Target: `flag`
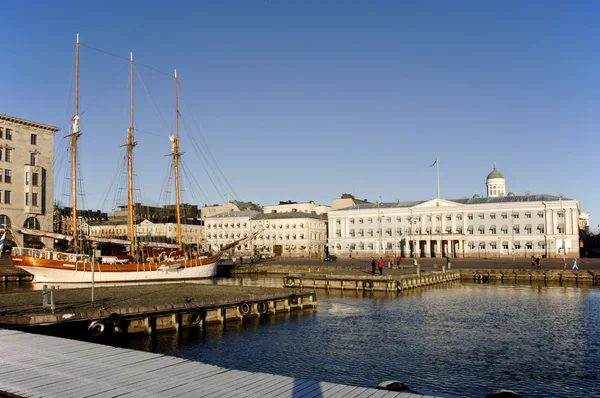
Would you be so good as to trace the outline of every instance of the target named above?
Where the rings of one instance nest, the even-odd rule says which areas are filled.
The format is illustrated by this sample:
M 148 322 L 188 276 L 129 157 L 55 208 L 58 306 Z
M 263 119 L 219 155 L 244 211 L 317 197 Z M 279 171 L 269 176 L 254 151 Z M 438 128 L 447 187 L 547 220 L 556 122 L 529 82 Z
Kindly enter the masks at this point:
M 2 253 L 3 247 L 5 243 L 6 233 L 5 231 L 1 239 L 0 240 L 0 254 Z
M 433 162 L 434 163 L 427 167 L 432 167 L 436 165 L 437 163 L 437 157 L 436 160 Z

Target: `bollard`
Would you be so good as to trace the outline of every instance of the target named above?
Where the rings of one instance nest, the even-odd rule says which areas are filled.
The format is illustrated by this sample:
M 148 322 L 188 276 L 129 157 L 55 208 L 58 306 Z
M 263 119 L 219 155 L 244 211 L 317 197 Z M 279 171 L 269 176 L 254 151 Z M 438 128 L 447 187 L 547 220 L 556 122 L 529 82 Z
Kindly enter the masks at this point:
M 46 309 L 48 306 L 48 296 L 47 285 L 43 285 L 43 301 L 42 305 L 43 309 Z
M 442 266 L 442 273 L 445 274 L 446 272 L 446 266 Z
M 421 271 L 421 266 L 418 264 L 416 264 L 417 276 L 418 277 L 420 277 Z M 415 261 L 416 263 L 416 260 Z
M 52 311 L 52 314 L 54 314 L 54 311 L 56 307 L 55 305 L 54 294 L 55 286 L 53 285 L 51 286 L 50 297 L 50 307 Z

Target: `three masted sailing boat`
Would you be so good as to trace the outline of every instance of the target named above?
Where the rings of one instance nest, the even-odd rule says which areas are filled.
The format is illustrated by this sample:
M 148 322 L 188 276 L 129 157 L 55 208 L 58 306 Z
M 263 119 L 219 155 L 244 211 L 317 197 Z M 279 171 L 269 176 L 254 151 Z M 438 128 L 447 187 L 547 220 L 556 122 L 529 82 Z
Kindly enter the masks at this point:
M 157 262 L 154 258 L 138 262 L 133 260 L 141 256 L 136 256 L 134 220 L 133 179 L 134 120 L 133 103 L 133 56 L 130 57 L 131 119 L 127 134 L 128 174 L 128 208 L 129 240 L 79 236 L 77 212 L 77 140 L 81 134 L 79 128 L 79 37 L 77 34 L 76 53 L 75 96 L 75 113 L 71 121 L 71 174 L 72 214 L 73 236 L 20 228 L 16 229 L 19 233 L 69 240 L 72 245 L 72 250 L 67 252 L 19 247 L 13 247 L 11 256 L 15 266 L 33 274 L 35 282 L 115 282 L 177 280 L 185 279 L 208 278 L 215 276 L 217 269 L 217 263 L 224 252 L 251 238 L 251 235 L 223 246 L 220 251 L 211 256 L 188 256 L 183 251 L 179 189 L 179 130 L 178 83 L 176 71 L 174 76 L 175 80 L 176 119 L 175 135 L 170 135 L 174 169 L 177 229 L 178 244 L 157 244 L 164 249 L 175 249 L 175 255 L 161 256 Z M 78 254 L 78 244 L 80 240 L 102 243 L 122 244 L 130 247 L 130 257 L 132 261 L 106 263 L 99 261 L 87 254 Z

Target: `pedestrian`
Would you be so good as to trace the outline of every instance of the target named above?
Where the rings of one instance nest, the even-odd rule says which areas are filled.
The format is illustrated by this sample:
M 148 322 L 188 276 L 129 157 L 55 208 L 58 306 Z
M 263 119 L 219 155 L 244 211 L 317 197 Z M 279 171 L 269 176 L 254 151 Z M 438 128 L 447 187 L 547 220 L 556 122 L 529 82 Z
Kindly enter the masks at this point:
M 534 267 L 536 266 L 536 260 L 534 256 L 532 254 L 531 259 L 531 266 Z
M 541 270 L 540 259 L 539 255 L 538 257 L 535 258 L 535 262 L 538 270 Z
M 401 261 L 401 256 L 398 256 L 396 259 L 396 265 L 400 265 Z
M 451 268 L 451 264 L 450 260 L 448 256 L 446 256 L 446 263 L 447 269 L 450 269 Z
M 382 257 L 380 257 L 379 262 L 379 267 L 380 275 L 384 275 L 383 274 L 384 261 Z
M 376 261 L 373 256 L 372 259 L 371 263 L 372 271 L 372 275 L 375 275 L 376 267 Z
M 572 268 L 573 270 L 577 269 L 577 270 L 579 269 L 577 263 L 577 259 L 575 259 L 573 260 L 573 264 Z

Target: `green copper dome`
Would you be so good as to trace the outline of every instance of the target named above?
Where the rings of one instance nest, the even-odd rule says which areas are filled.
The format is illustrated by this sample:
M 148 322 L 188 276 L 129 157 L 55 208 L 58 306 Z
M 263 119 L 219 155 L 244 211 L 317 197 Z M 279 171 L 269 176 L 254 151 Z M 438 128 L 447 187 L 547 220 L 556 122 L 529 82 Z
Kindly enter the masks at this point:
M 496 179 L 501 178 L 499 179 L 504 179 L 504 178 L 503 174 L 496 169 L 496 165 L 494 163 L 494 168 L 492 172 L 488 174 L 487 179 L 488 180 L 492 179 Z
M 472 198 L 476 199 L 480 198 L 480 195 L 477 193 L 475 193 Z

